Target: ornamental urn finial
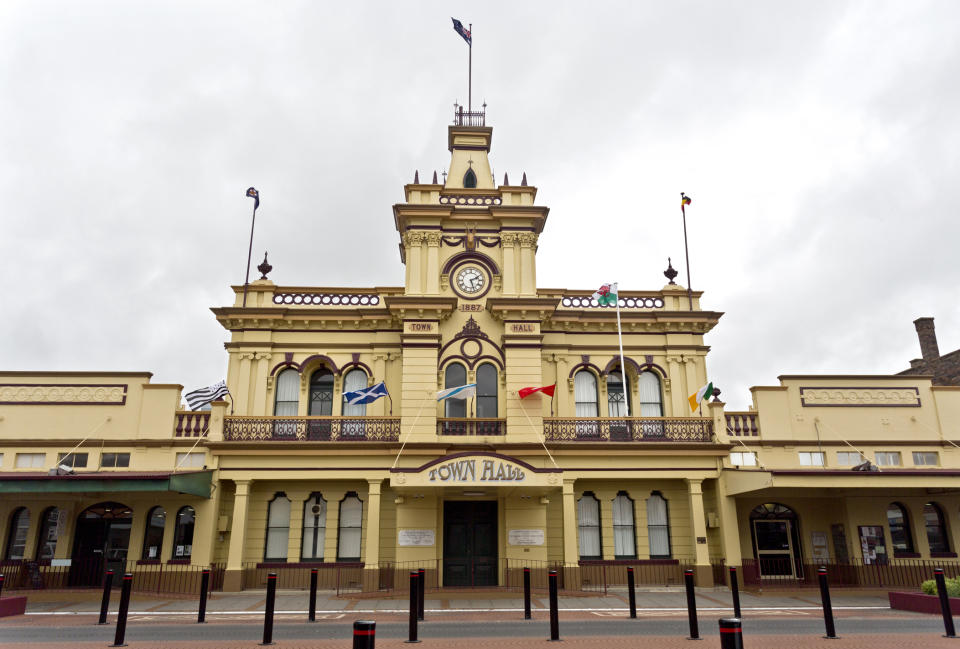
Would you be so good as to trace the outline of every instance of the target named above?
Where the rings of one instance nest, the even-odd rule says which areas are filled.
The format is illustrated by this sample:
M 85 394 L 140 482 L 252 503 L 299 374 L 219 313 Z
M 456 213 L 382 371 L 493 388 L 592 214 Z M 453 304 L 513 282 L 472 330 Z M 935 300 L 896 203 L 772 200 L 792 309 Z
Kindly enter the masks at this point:
M 267 252 L 265 252 L 264 260 L 257 268 L 258 271 L 261 272 L 261 280 L 267 280 L 267 274 L 272 271 L 273 267 L 268 263 L 267 256 Z
M 676 285 L 674 280 L 679 273 L 672 267 L 671 258 L 668 257 L 668 268 L 664 271 L 663 275 L 669 279 L 669 285 Z

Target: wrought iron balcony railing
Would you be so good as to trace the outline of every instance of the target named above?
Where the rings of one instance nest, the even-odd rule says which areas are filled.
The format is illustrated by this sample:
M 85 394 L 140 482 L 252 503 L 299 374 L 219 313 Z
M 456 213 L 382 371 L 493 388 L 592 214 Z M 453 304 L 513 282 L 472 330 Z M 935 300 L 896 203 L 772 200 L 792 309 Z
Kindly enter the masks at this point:
M 478 436 L 494 436 L 506 434 L 506 420 L 490 418 L 437 418 L 437 435 Z
M 336 442 L 359 441 L 398 441 L 400 436 L 400 418 L 371 416 L 351 417 L 253 417 L 227 416 L 224 422 L 224 439 L 228 441 L 332 441 Z
M 710 442 L 713 435 L 713 424 L 711 419 L 692 418 L 543 418 L 545 440 L 550 441 L 558 441 L 587 442 L 591 441 L 660 442 Z

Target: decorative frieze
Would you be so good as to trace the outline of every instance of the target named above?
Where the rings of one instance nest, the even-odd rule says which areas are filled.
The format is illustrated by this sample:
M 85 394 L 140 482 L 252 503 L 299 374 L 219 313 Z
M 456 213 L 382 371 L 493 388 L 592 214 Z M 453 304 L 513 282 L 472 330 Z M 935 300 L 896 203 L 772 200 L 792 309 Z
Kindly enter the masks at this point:
M 377 295 L 366 294 L 322 293 L 276 293 L 273 298 L 274 304 L 316 306 L 378 306 L 382 299 Z
M 913 387 L 800 387 L 801 404 L 805 407 L 921 407 L 919 388 Z
M 502 201 L 501 197 L 491 195 L 485 196 L 449 195 L 439 197 L 440 204 L 460 205 L 483 206 L 500 205 Z
M 664 308 L 664 302 L 661 297 L 625 297 L 619 299 L 619 305 L 621 309 L 629 308 L 643 309 Z M 600 309 L 615 308 L 611 305 L 600 305 L 596 300 L 589 296 L 565 296 L 560 300 L 563 307 L 584 308 L 596 308 Z
M 127 393 L 127 384 L 92 385 L 84 384 L 0 384 L 0 405 L 28 405 L 32 404 L 55 405 L 125 405 Z

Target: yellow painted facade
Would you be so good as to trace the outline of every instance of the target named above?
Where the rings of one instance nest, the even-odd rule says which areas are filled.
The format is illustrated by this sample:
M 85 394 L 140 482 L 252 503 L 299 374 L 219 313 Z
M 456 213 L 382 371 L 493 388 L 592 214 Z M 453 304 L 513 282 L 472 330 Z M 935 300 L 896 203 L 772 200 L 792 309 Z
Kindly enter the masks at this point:
M 537 241 L 548 220 L 548 208 L 536 204 L 536 187 L 496 184 L 490 173 L 491 127 L 449 126 L 450 172 L 444 184 L 411 183 L 392 211 L 406 280 L 401 288 L 291 287 L 263 279 L 235 288 L 235 303 L 212 310 L 227 333 L 229 401 L 215 401 L 208 412 L 185 411 L 180 385 L 151 385 L 149 373 L 0 373 L 0 528 L 5 562 L 83 562 L 105 557 L 130 570 L 172 562 L 224 568 L 224 589 L 259 586 L 244 575 L 261 568 L 342 564 L 373 574 L 388 566 L 432 565 L 441 585 L 502 585 L 519 565 L 558 566 L 585 582 L 591 566 L 677 566 L 693 568 L 700 585 L 714 583 L 720 561 L 766 576 L 799 578 L 803 564 L 816 560 L 891 562 L 913 558 L 953 558 L 960 539 L 960 388 L 936 386 L 925 376 L 782 376 L 778 386 L 753 388 L 753 409 L 728 413 L 718 399 L 691 413 L 687 398 L 708 381 L 705 337 L 723 314 L 700 308 L 700 294 L 671 283 L 660 289 L 619 293 L 629 417 L 623 399 L 615 309 L 591 302 L 592 289 L 540 289 L 536 276 Z M 382 382 L 391 395 L 363 406 L 346 404 L 342 393 Z M 437 402 L 438 390 L 476 382 L 476 398 Z M 554 385 L 556 394 L 518 398 L 518 389 Z M 889 517 L 892 502 L 906 515 L 902 527 Z M 879 471 L 851 470 L 867 458 Z

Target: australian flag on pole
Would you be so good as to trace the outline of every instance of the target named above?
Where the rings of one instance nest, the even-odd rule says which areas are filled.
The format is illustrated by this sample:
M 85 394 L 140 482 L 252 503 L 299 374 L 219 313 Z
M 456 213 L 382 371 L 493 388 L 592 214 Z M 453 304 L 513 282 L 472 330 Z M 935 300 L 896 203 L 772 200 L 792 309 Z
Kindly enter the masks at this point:
M 344 400 L 350 405 L 369 404 L 384 396 L 388 396 L 388 392 L 383 381 L 371 387 L 343 393 Z
M 453 22 L 453 26 L 456 32 L 461 35 L 468 44 L 472 47 L 472 40 L 471 33 L 458 19 L 451 18 Z

